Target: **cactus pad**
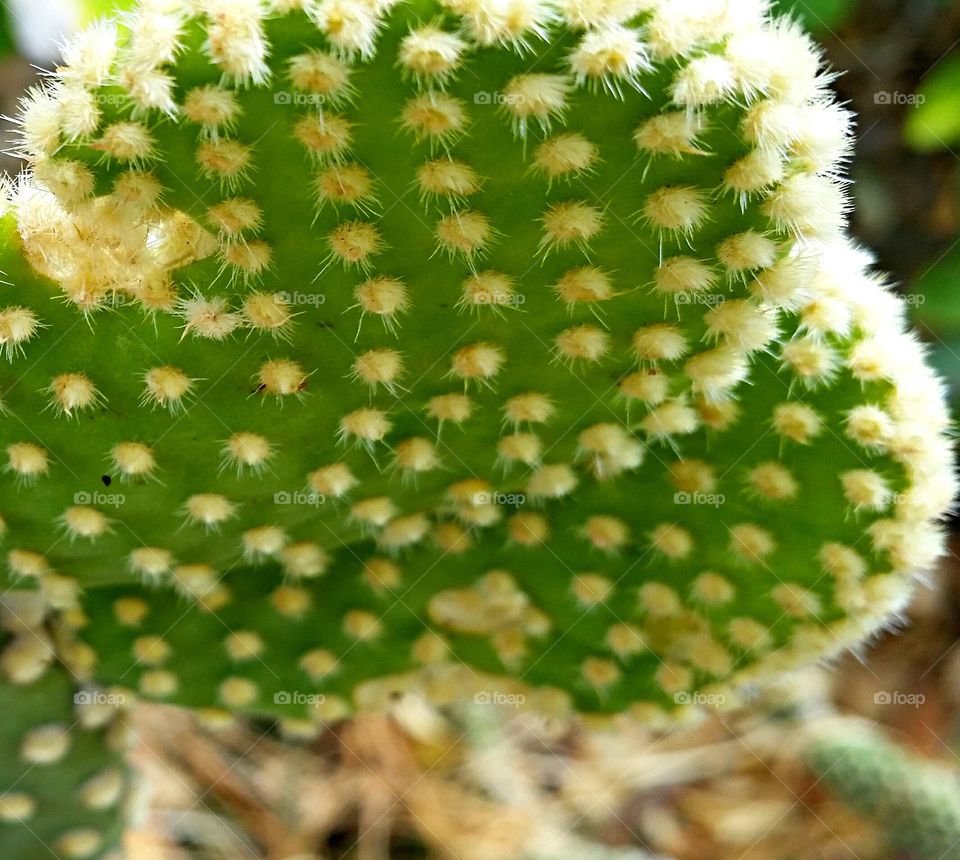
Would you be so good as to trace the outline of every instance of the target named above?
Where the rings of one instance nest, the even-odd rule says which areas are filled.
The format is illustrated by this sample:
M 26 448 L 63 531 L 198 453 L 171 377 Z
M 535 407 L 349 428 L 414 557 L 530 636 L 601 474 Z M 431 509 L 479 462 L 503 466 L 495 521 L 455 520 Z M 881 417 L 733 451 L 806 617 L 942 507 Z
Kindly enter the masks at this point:
M 9 191 L 0 254 L 0 443 L 4 556 L 8 586 L 39 592 L 51 618 L 67 631 L 56 653 L 75 677 L 177 704 L 278 715 L 294 727 L 385 704 L 395 691 L 418 690 L 437 702 L 508 697 L 548 712 L 624 713 L 655 721 L 690 703 L 733 700 L 735 690 L 863 641 L 906 604 L 912 579 L 942 548 L 936 520 L 952 502 L 953 482 L 942 391 L 905 323 L 903 306 L 844 233 L 850 116 L 833 102 L 817 50 L 793 23 L 770 17 L 763 2 L 612 0 L 449 0 L 445 2 L 151 0 L 115 24 L 98 23 L 66 47 L 63 66 L 23 101 L 19 146 L 31 169 Z M 51 661 L 12 631 L 7 675 L 34 680 Z

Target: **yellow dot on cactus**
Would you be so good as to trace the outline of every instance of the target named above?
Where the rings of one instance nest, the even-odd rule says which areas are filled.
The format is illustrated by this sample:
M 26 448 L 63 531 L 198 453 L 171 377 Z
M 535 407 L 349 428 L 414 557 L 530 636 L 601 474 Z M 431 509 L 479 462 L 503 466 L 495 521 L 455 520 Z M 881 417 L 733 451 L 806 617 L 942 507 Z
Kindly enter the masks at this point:
M 228 634 L 224 641 L 224 647 L 230 659 L 237 662 L 247 661 L 259 657 L 265 649 L 265 645 L 260 635 L 253 631 L 235 631 Z
M 569 466 L 562 464 L 551 464 L 542 466 L 533 473 L 527 483 L 527 492 L 534 501 L 538 501 L 561 498 L 572 493 L 578 484 L 578 480 L 574 472 Z
M 610 276 L 598 268 L 590 266 L 569 270 L 562 276 L 554 286 L 554 290 L 560 299 L 566 303 L 571 309 L 578 303 L 596 303 L 606 301 L 615 296 Z
M 785 613 L 797 618 L 803 618 L 818 614 L 821 609 L 820 601 L 817 595 L 811 591 L 795 583 L 782 583 L 773 589 L 771 593 L 774 600 Z
M 732 583 L 720 574 L 710 571 L 700 573 L 691 585 L 691 595 L 696 599 L 710 606 L 722 605 L 728 603 L 734 598 L 736 591 Z
M 308 477 L 308 487 L 320 496 L 337 499 L 342 497 L 360 482 L 346 464 L 338 463 L 321 467 L 310 473 Z
M 456 555 L 466 552 L 472 548 L 474 544 L 470 533 L 458 523 L 451 521 L 438 523 L 433 530 L 432 535 L 433 541 L 443 552 Z
M 550 138 L 538 146 L 534 152 L 534 167 L 549 180 L 560 178 L 571 178 L 590 171 L 599 162 L 599 152 L 598 147 L 582 135 L 575 133 L 568 133 Z
M 504 407 L 504 414 L 506 419 L 515 426 L 525 423 L 546 423 L 554 415 L 556 408 L 552 400 L 547 396 L 538 392 L 529 392 L 509 398 Z
M 380 384 L 393 392 L 396 383 L 403 372 L 403 359 L 399 352 L 388 348 L 379 348 L 368 351 L 357 357 L 352 366 L 352 377 L 366 383 L 373 389 Z
M 538 546 L 544 543 L 549 537 L 549 525 L 545 517 L 539 514 L 527 513 L 520 513 L 512 516 L 507 523 L 510 540 L 522 546 Z
M 768 268 L 759 271 L 753 281 L 748 284 L 748 289 L 754 298 L 770 305 L 791 310 L 801 309 L 809 300 L 811 285 L 815 271 L 808 259 L 802 256 L 787 256 L 781 258 Z
M 854 582 L 863 578 L 868 573 L 868 567 L 863 557 L 850 547 L 842 544 L 832 542 L 823 545 L 820 549 L 818 556 L 825 572 L 831 575 L 839 582 Z
M 11 306 L 0 309 L 0 351 L 11 361 L 15 355 L 22 353 L 24 344 L 34 337 L 41 325 L 35 314 L 29 309 L 19 306 Z
M 605 330 L 590 324 L 583 324 L 564 330 L 555 338 L 554 343 L 559 357 L 573 362 L 580 360 L 591 362 L 600 361 L 608 351 L 610 346 L 610 336 Z
M 863 405 L 854 408 L 847 413 L 845 433 L 850 438 L 867 449 L 878 450 L 885 448 L 893 432 L 893 423 L 889 415 L 877 406 Z
M 338 659 L 331 651 L 323 649 L 314 649 L 303 654 L 298 662 L 299 667 L 314 681 L 320 680 L 335 672 L 338 666 Z
M 792 340 L 783 346 L 781 354 L 784 364 L 810 386 L 829 380 L 836 371 L 839 360 L 835 350 L 818 338 L 810 337 L 803 337 Z
M 273 454 L 273 448 L 269 440 L 258 434 L 247 432 L 239 432 L 232 435 L 225 443 L 223 449 L 223 456 L 225 464 L 235 466 L 239 475 L 247 468 L 254 473 L 262 471 Z
M 173 564 L 173 555 L 169 550 L 155 547 L 139 547 L 131 552 L 128 559 L 130 567 L 134 572 L 142 576 L 153 579 L 168 573 Z
M 392 422 L 383 411 L 372 408 L 361 408 L 344 416 L 339 423 L 339 435 L 342 442 L 355 441 L 359 444 L 368 445 L 382 441 L 390 431 L 392 427 Z
M 390 498 L 385 496 L 379 496 L 361 500 L 352 505 L 350 509 L 351 518 L 363 524 L 374 527 L 384 527 L 397 513 L 396 507 Z
M 621 397 L 628 401 L 637 400 L 654 406 L 663 402 L 668 396 L 670 381 L 668 377 L 656 369 L 647 369 L 629 374 L 618 383 L 618 390 Z
M 309 154 L 320 161 L 335 161 L 341 159 L 351 148 L 353 141 L 353 124 L 344 117 L 325 111 L 320 114 L 311 114 L 304 117 L 297 122 L 294 128 L 294 136 L 305 148 Z
M 268 243 L 259 240 L 247 241 L 241 238 L 227 242 L 222 248 L 221 255 L 225 263 L 245 279 L 255 279 L 270 267 L 272 256 L 272 248 Z
M 424 163 L 417 171 L 417 182 L 423 198 L 440 197 L 465 198 L 477 192 L 480 187 L 480 180 L 473 168 L 463 162 L 447 158 L 442 158 Z
M 642 211 L 645 218 L 654 228 L 666 231 L 690 234 L 703 223 L 707 215 L 707 202 L 705 194 L 697 188 L 682 186 L 667 186 L 652 193 L 645 200 Z
M 748 651 L 760 651 L 769 648 L 772 642 L 772 637 L 768 628 L 756 620 L 748 618 L 733 618 L 728 626 L 728 634 L 731 641 L 736 645 Z
M 431 526 L 429 518 L 423 514 L 411 514 L 396 518 L 387 523 L 377 538 L 378 546 L 389 552 L 396 552 L 420 542 L 429 534 Z
M 174 651 L 169 643 L 160 636 L 149 635 L 139 637 L 133 641 L 133 656 L 138 662 L 148 666 L 157 666 L 167 661 Z
M 123 121 L 115 123 L 107 127 L 103 132 L 99 140 L 90 144 L 91 148 L 101 151 L 107 156 L 125 162 L 137 163 L 150 159 L 154 154 L 155 141 L 147 128 L 140 123 Z
M 431 92 L 414 98 L 407 102 L 402 111 L 401 119 L 403 126 L 419 139 L 431 139 L 442 142 L 448 141 L 456 136 L 466 128 L 467 116 L 464 103 L 460 100 L 440 92 Z
M 770 461 L 761 464 L 752 469 L 748 475 L 749 484 L 754 491 L 764 498 L 776 501 L 782 501 L 794 498 L 798 490 L 798 484 L 795 478 L 787 468 L 777 462 Z
M 36 810 L 36 800 L 30 795 L 23 792 L 5 792 L 0 795 L 0 821 L 9 822 L 21 822 L 26 821 L 32 817 Z
M 614 583 L 606 577 L 593 573 L 583 573 L 575 576 L 572 581 L 572 590 L 575 597 L 580 604 L 586 607 L 593 607 L 607 601 L 615 590 Z
M 776 542 L 771 533 L 761 527 L 751 523 L 740 523 L 729 528 L 731 553 L 749 563 L 761 563 L 776 550 Z
M 297 542 L 283 547 L 280 554 L 280 559 L 287 574 L 295 578 L 312 578 L 322 575 L 327 571 L 329 564 L 329 557 L 317 544 L 310 542 Z
M 214 529 L 236 515 L 236 505 L 221 494 L 205 493 L 191 496 L 184 505 L 184 511 L 190 523 L 202 525 L 209 529 Z
M 592 686 L 601 690 L 610 686 L 620 680 L 622 674 L 619 668 L 611 661 L 595 657 L 588 657 L 582 662 L 581 673 L 584 679 Z
M 690 670 L 683 666 L 675 663 L 663 663 L 658 669 L 655 675 L 655 679 L 659 686 L 667 693 L 671 695 L 688 690 L 692 684 L 693 679 Z
M 315 50 L 296 55 L 289 60 L 288 75 L 293 88 L 297 91 L 323 95 L 328 103 L 335 104 L 350 94 L 350 83 L 351 69 L 349 65 L 337 57 L 325 52 Z
M 442 662 L 450 657 L 450 645 L 439 635 L 431 631 L 422 635 L 415 641 L 411 650 L 411 657 L 419 663 L 429 665 Z
M 412 437 L 397 443 L 394 447 L 394 463 L 403 473 L 412 475 L 436 469 L 440 462 L 435 445 L 428 439 L 421 437 Z
M 297 619 L 305 615 L 309 610 L 312 604 L 312 597 L 309 591 L 299 587 L 286 585 L 277 588 L 270 594 L 270 602 L 274 609 L 282 616 Z
M 153 405 L 160 406 L 175 412 L 183 407 L 183 400 L 193 388 L 194 380 L 190 379 L 181 369 L 172 366 L 166 365 L 152 368 L 146 372 L 144 379 L 145 383 L 144 401 Z
M 196 159 L 203 177 L 220 181 L 224 187 L 233 188 L 247 180 L 253 161 L 253 153 L 251 148 L 234 140 L 224 139 L 202 141 L 196 149 Z
M 242 317 L 229 309 L 226 299 L 219 297 L 208 299 L 196 297 L 181 302 L 179 312 L 184 322 L 183 331 L 184 337 L 188 334 L 217 341 L 225 339 L 242 324 Z
M 262 225 L 263 217 L 262 211 L 258 204 L 251 200 L 244 198 L 232 198 L 211 206 L 207 211 L 207 219 L 218 231 L 224 238 L 232 238 L 246 232 L 259 230 Z
M 153 669 L 145 672 L 139 677 L 139 690 L 145 696 L 152 698 L 163 699 L 174 695 L 178 690 L 180 685 L 178 677 L 171 671 L 160 669 Z
M 49 564 L 44 556 L 31 550 L 13 549 L 7 553 L 7 563 L 12 575 L 16 577 L 40 577 L 52 572 Z
M 594 475 L 601 480 L 618 475 L 639 466 L 643 458 L 643 449 L 639 442 L 619 425 L 610 423 L 603 423 L 592 426 L 581 432 L 578 438 L 580 450 Z
M 670 559 L 683 559 L 690 555 L 694 547 L 693 537 L 688 530 L 676 524 L 670 523 L 664 523 L 656 526 L 650 534 L 650 542 L 652 547 Z
M 846 471 L 840 475 L 841 482 L 846 500 L 857 510 L 870 510 L 879 511 L 884 509 L 891 502 L 892 492 L 884 477 L 875 471 L 864 469 Z
M 702 129 L 702 121 L 695 112 L 683 111 L 674 111 L 659 114 L 644 121 L 635 131 L 634 140 L 639 150 L 655 154 L 665 154 L 679 157 L 685 155 L 703 155 L 707 154 L 697 145 L 697 137 Z
M 221 702 L 229 708 L 243 708 L 252 705 L 259 696 L 259 688 L 253 681 L 245 678 L 233 676 L 227 678 L 219 685 L 218 696 Z
M 7 461 L 6 471 L 13 472 L 19 482 L 29 484 L 48 474 L 50 465 L 48 452 L 39 446 L 32 443 L 23 442 L 9 444 L 6 450 L 8 463 Z
M 127 627 L 135 627 L 139 625 L 149 612 L 149 605 L 139 597 L 122 597 L 113 602 L 113 611 L 118 623 Z
M 212 85 L 206 85 L 190 89 L 184 98 L 183 107 L 183 114 L 191 122 L 201 125 L 209 132 L 215 132 L 232 126 L 240 116 L 241 110 L 236 94 L 231 90 Z
M 717 258 L 727 271 L 734 275 L 772 266 L 776 259 L 777 248 L 773 240 L 756 231 L 748 230 L 729 237 L 721 242 L 716 249 Z
M 540 243 L 542 248 L 548 251 L 559 248 L 565 248 L 573 244 L 584 247 L 601 232 L 605 224 L 605 215 L 601 209 L 581 201 L 567 201 L 551 205 L 544 213 L 542 220 L 544 232 Z
M 243 315 L 248 325 L 253 329 L 270 332 L 284 336 L 292 323 L 293 317 L 287 297 L 281 293 L 252 292 L 245 298 L 243 306 Z
M 374 640 L 383 634 L 383 626 L 380 620 L 373 613 L 363 610 L 353 610 L 346 613 L 343 622 L 344 633 L 350 638 L 361 642 Z
M 587 540 L 596 548 L 604 552 L 613 553 L 622 550 L 629 540 L 629 529 L 626 523 L 618 517 L 607 515 L 595 515 L 588 518 L 583 527 L 583 533 Z
M 374 591 L 380 592 L 386 589 L 396 589 L 401 583 L 401 571 L 398 565 L 388 559 L 377 557 L 365 559 L 363 566 L 363 574 L 366 581 Z
M 622 660 L 642 652 L 647 646 L 642 632 L 636 626 L 625 623 L 620 623 L 609 627 L 605 639 L 607 646 Z
M 657 439 L 666 439 L 676 435 L 684 435 L 694 432 L 699 425 L 700 420 L 697 412 L 687 404 L 680 400 L 665 401 L 641 420 L 641 428 L 651 437 Z
M 54 842 L 56 852 L 69 860 L 82 860 L 93 857 L 102 849 L 104 840 L 100 832 L 91 828 L 76 828 L 60 835 Z
M 196 563 L 177 566 L 172 573 L 172 580 L 175 586 L 187 596 L 199 600 L 209 596 L 216 590 L 218 579 L 218 574 L 210 565 L 202 563 Z
M 296 395 L 301 394 L 306 387 L 308 375 L 298 363 L 287 359 L 274 359 L 263 364 L 259 369 L 257 375 L 258 386 L 260 391 L 278 396 Z
M 501 348 L 493 344 L 482 342 L 458 349 L 452 356 L 450 374 L 462 380 L 466 383 L 473 381 L 488 383 L 500 372 L 505 361 L 505 356 Z
M 468 47 L 463 38 L 456 33 L 445 31 L 434 25 L 425 25 L 412 30 L 400 43 L 399 60 L 403 69 L 417 77 L 444 83 L 462 63 L 462 58 Z
M 462 295 L 457 303 L 458 307 L 473 309 L 488 307 L 493 308 L 516 307 L 515 291 L 512 278 L 499 272 L 491 271 L 484 271 L 470 275 L 462 284 Z
M 452 256 L 461 256 L 469 261 L 485 252 L 495 234 L 487 216 L 474 210 L 464 210 L 446 215 L 437 222 L 436 234 L 440 249 L 447 251 Z
M 19 751 L 21 758 L 27 762 L 38 765 L 47 765 L 56 763 L 65 757 L 70 748 L 72 739 L 69 728 L 64 725 L 52 723 L 38 727 L 26 733 L 22 738 Z
M 376 203 L 374 180 L 369 171 L 361 165 L 353 163 L 332 165 L 317 175 L 315 181 L 315 186 L 318 204 L 322 207 L 325 203 L 354 206 L 362 210 L 368 210 L 374 207 Z
M 277 556 L 288 542 L 288 538 L 283 529 L 278 526 L 269 525 L 258 527 L 245 531 L 242 536 L 243 550 L 245 558 L 252 560 L 260 560 L 267 557 Z
M 785 402 L 775 407 L 773 415 L 773 427 L 780 436 L 803 445 L 808 444 L 819 435 L 823 428 L 823 419 L 812 407 L 800 402 Z
M 671 464 L 668 468 L 669 476 L 671 483 L 678 491 L 690 494 L 711 494 L 717 485 L 716 469 L 701 459 L 690 458 L 677 461 Z
M 473 403 L 467 395 L 456 393 L 434 396 L 427 402 L 427 414 L 441 425 L 448 421 L 454 424 L 462 424 L 470 418 L 473 412 Z
M 736 85 L 734 71 L 731 65 L 723 56 L 708 53 L 690 60 L 675 76 L 671 88 L 673 100 L 688 109 L 698 109 L 723 101 L 731 95 Z
M 717 278 L 716 272 L 703 262 L 687 256 L 679 256 L 664 260 L 654 272 L 654 286 L 657 291 L 665 295 L 677 297 L 681 294 L 693 294 L 707 291 L 715 285 Z
M 515 133 L 522 137 L 526 135 L 529 123 L 534 122 L 544 131 L 548 131 L 552 120 L 560 117 L 567 107 L 568 99 L 571 83 L 565 76 L 540 73 L 530 73 L 516 76 L 509 80 L 504 89 L 503 109 L 511 119 Z
M 110 454 L 111 464 L 125 478 L 141 478 L 148 477 L 156 467 L 155 457 L 150 447 L 140 442 L 121 442 L 114 446 Z
M 364 313 L 370 313 L 381 317 L 389 330 L 393 329 L 395 318 L 409 309 L 410 305 L 409 295 L 405 284 L 399 279 L 380 276 L 367 281 L 356 288 L 355 293 L 356 300 Z
M 92 507 L 81 505 L 77 505 L 67 509 L 61 518 L 70 538 L 83 538 L 93 541 L 110 531 L 110 521 L 104 514 Z
M 642 327 L 635 332 L 632 339 L 632 345 L 637 358 L 642 361 L 657 361 L 661 360 L 674 361 L 682 357 L 688 351 L 688 344 L 686 336 L 679 327 L 669 324 L 655 324 Z
M 610 21 L 588 29 L 568 58 L 569 66 L 579 86 L 587 83 L 595 86 L 601 84 L 611 93 L 622 97 L 621 82 L 640 89 L 638 78 L 639 74 L 652 68 L 647 56 L 647 50 L 637 31 Z
M 498 442 L 497 449 L 499 456 L 508 462 L 518 462 L 527 465 L 534 465 L 539 462 L 542 450 L 542 442 L 536 434 L 528 433 L 517 433 L 502 437 Z
M 640 587 L 640 603 L 647 612 L 656 617 L 663 618 L 678 614 L 682 610 L 683 606 L 677 593 L 673 588 L 660 582 L 648 582 Z

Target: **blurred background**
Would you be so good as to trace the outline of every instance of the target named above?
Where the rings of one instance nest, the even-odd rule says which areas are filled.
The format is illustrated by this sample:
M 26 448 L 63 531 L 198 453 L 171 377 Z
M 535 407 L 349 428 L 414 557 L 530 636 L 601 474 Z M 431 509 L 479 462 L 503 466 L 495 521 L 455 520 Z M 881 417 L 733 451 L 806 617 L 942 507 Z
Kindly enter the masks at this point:
M 134 756 L 148 786 L 136 807 L 128 850 L 131 860 L 185 860 L 189 858 L 320 858 L 454 857 L 463 860 L 579 860 L 586 858 L 674 857 L 678 860 L 897 860 L 960 860 L 960 565 L 953 553 L 917 597 L 903 626 L 834 666 L 810 670 L 769 691 L 749 708 L 713 716 L 696 726 L 668 733 L 622 728 L 618 733 L 547 725 L 465 711 L 440 717 L 406 701 L 390 717 L 353 720 L 324 737 L 276 738 L 273 733 L 148 707 L 138 714 L 141 740 Z M 776 0 L 778 9 L 801 20 L 823 46 L 841 97 L 857 115 L 858 141 L 850 175 L 856 207 L 852 228 L 909 303 L 912 315 L 960 406 L 960 0 Z M 55 65 L 57 40 L 112 5 L 108 0 L 7 0 L 0 5 L 0 114 L 14 114 L 18 98 L 42 68 Z M 0 172 L 15 175 L 18 163 L 2 154 Z M 0 139 L 10 141 L 10 123 L 1 120 Z

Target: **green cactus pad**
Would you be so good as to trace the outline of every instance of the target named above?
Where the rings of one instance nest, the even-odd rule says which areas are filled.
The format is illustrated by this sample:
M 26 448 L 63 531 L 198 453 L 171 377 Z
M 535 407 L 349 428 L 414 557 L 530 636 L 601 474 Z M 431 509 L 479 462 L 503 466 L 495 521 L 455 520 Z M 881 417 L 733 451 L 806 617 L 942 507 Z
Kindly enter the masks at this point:
M 942 547 L 937 522 L 954 495 L 942 390 L 904 324 L 902 304 L 869 269 L 871 257 L 844 237 L 849 116 L 833 102 L 817 51 L 792 23 L 770 19 L 762 3 L 452 0 L 446 4 L 332 0 L 319 3 L 206 0 L 197 4 L 147 2 L 118 26 L 99 24 L 68 45 L 63 68 L 23 101 L 20 145 L 31 171 L 9 191 L 0 263 L 0 369 L 3 538 L 9 584 L 37 590 L 75 634 L 68 664 L 77 676 L 178 704 L 279 715 L 295 726 L 385 704 L 396 690 L 415 690 L 436 701 L 512 701 L 552 713 L 622 713 L 656 721 L 862 641 L 904 607 L 914 575 L 932 564 Z

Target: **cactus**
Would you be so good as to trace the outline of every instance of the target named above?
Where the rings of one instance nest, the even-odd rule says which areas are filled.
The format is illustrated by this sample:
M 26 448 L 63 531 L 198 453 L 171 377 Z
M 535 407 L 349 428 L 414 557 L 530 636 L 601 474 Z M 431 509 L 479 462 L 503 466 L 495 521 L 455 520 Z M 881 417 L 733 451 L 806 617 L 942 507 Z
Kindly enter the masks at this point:
M 904 307 L 845 233 L 850 116 L 834 102 L 818 51 L 793 22 L 772 17 L 761 0 L 421 0 L 398 6 L 387 0 L 148 0 L 115 23 L 98 22 L 66 46 L 62 66 L 22 101 L 18 146 L 30 169 L 8 190 L 0 244 L 1 515 L 9 614 L 2 664 L 9 682 L 31 697 L 52 672 L 104 690 L 203 709 L 276 716 L 292 732 L 385 703 L 394 691 L 416 690 L 435 702 L 507 700 L 550 713 L 620 714 L 657 723 L 863 641 L 903 609 L 914 577 L 941 552 L 940 518 L 954 492 L 943 392 L 904 322 Z M 18 600 L 43 607 L 30 625 L 17 620 Z
M 857 731 L 836 731 L 812 741 L 806 754 L 809 766 L 838 797 L 858 813 L 879 823 L 893 848 L 903 851 L 916 860 L 954 860 L 960 856 L 960 785 L 956 771 L 938 762 L 926 760 L 895 745 L 871 729 L 858 727 Z

